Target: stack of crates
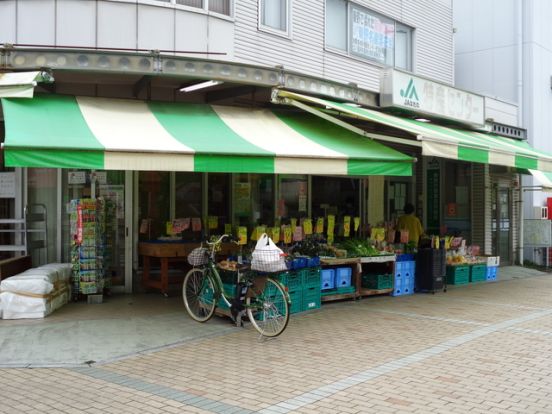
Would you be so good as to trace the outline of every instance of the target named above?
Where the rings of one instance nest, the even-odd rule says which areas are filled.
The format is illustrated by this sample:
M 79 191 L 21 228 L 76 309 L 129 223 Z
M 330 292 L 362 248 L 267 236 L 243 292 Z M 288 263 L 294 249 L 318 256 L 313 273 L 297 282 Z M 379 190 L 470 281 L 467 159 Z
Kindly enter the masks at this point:
M 412 260 L 413 261 L 400 261 L 396 262 L 395 267 L 394 281 L 393 292 L 390 294 L 393 296 L 397 296 L 410 295 L 414 293 L 415 277 L 415 272 L 416 262 Z
M 491 257 L 487 257 L 486 280 L 487 282 L 496 281 L 498 276 L 498 268 L 500 261 L 500 257 L 498 256 L 489 256 Z
M 306 268 L 300 272 L 302 276 L 302 309 L 303 311 L 315 309 L 319 309 L 321 305 L 321 273 L 320 268 Z
M 388 289 L 393 289 L 393 274 L 362 274 L 362 287 L 365 288 L 377 290 Z
M 303 291 L 302 280 L 302 273 L 298 271 L 292 271 L 281 274 L 278 280 L 286 287 L 291 300 L 290 311 L 291 314 L 301 312 L 303 307 L 302 296 Z
M 468 284 L 470 280 L 470 270 L 468 265 L 458 265 L 456 266 L 447 266 L 446 269 L 447 284 L 458 285 Z
M 487 281 L 486 280 L 486 270 L 487 266 L 484 264 L 475 264 L 470 266 L 470 274 L 469 279 L 470 283 L 474 283 Z
M 338 267 L 336 268 L 325 269 L 321 270 L 321 286 L 322 296 L 344 294 L 354 293 L 356 290 L 355 286 L 351 286 L 352 272 L 352 267 Z

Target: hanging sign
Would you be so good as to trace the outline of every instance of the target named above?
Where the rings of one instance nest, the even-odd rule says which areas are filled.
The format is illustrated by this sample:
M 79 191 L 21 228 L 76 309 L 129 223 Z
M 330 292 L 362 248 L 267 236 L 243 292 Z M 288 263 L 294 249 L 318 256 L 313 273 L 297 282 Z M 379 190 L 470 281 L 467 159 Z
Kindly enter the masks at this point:
M 358 232 L 360 225 L 360 217 L 354 217 L 354 229 L 355 233 Z
M 309 218 L 303 220 L 303 230 L 305 235 L 312 235 L 313 229 L 312 224 L 312 220 Z
M 301 226 L 296 226 L 293 232 L 293 241 L 299 241 L 303 240 L 303 230 Z
M 335 222 L 335 215 L 328 215 L 327 236 L 331 236 L 329 235 L 333 236 L 334 232 Z
M 343 235 L 345 237 L 350 237 L 351 220 L 351 216 L 345 216 L 344 219 L 343 230 L 344 228 Z
M 230 223 L 225 223 L 224 227 L 225 231 L 225 234 L 230 235 L 232 234 L 232 224 Z
M 322 217 L 317 219 L 315 232 L 318 234 L 322 234 L 324 230 L 324 218 Z
M 216 216 L 209 216 L 208 219 L 208 228 L 212 230 L 213 229 L 217 229 L 218 227 L 218 217 Z
M 276 243 L 278 243 L 280 240 L 280 227 L 273 227 L 271 233 L 272 231 L 272 240 Z
M 68 172 L 68 184 L 85 184 L 86 182 L 86 173 L 83 171 L 71 171 L 73 172 Z
M 286 244 L 290 244 L 292 241 L 292 231 L 291 226 L 287 225 L 282 226 L 282 228 L 284 236 L 284 243 Z
M 238 227 L 238 231 L 239 245 L 246 245 L 247 243 L 247 227 L 243 226 L 239 226 L 241 227 Z
M 77 205 L 77 213 L 76 244 L 79 244 L 78 245 L 82 244 L 83 238 L 83 218 L 82 205 L 78 204 L 80 205 Z

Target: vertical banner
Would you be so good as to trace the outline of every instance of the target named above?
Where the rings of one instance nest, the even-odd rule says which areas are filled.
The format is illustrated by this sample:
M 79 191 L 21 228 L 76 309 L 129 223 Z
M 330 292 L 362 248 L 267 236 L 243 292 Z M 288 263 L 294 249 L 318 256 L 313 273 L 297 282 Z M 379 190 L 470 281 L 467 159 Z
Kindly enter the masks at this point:
M 426 182 L 427 188 L 426 195 L 427 209 L 426 226 L 428 234 L 439 234 L 440 228 L 441 211 L 440 206 L 440 169 L 435 167 L 431 168 L 429 164 L 426 173 L 427 180 Z

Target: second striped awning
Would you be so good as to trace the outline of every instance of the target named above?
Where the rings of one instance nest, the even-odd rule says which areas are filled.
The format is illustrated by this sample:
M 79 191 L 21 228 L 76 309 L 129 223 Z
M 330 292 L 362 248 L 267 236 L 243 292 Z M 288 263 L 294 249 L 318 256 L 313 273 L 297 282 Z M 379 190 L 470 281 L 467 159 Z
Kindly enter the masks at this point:
M 271 173 L 342 175 L 411 175 L 413 159 L 397 151 L 311 115 L 291 112 L 197 104 L 150 102 L 130 100 L 52 95 L 40 95 L 31 100 L 2 99 L 6 125 L 5 162 L 6 166 L 19 167 L 87 168 L 93 169 Z
M 311 113 L 319 113 L 321 117 L 324 109 L 331 109 L 346 117 L 359 119 L 399 129 L 415 136 L 422 143 L 422 155 L 433 156 L 464 161 L 543 171 L 552 172 L 552 155 L 534 148 L 526 142 L 491 134 L 445 127 L 439 125 L 396 116 L 370 109 L 350 105 L 319 98 L 281 90 L 278 94 L 280 98 L 287 99 L 292 105 L 296 100 L 313 105 Z

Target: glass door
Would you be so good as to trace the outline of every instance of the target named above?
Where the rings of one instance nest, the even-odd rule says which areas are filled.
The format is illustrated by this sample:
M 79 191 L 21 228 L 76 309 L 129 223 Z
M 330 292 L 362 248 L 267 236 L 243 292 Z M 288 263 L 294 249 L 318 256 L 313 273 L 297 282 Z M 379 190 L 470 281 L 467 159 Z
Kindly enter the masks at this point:
M 492 235 L 493 255 L 500 256 L 501 263 L 506 264 L 511 264 L 511 196 L 509 188 L 499 188 L 492 192 Z

